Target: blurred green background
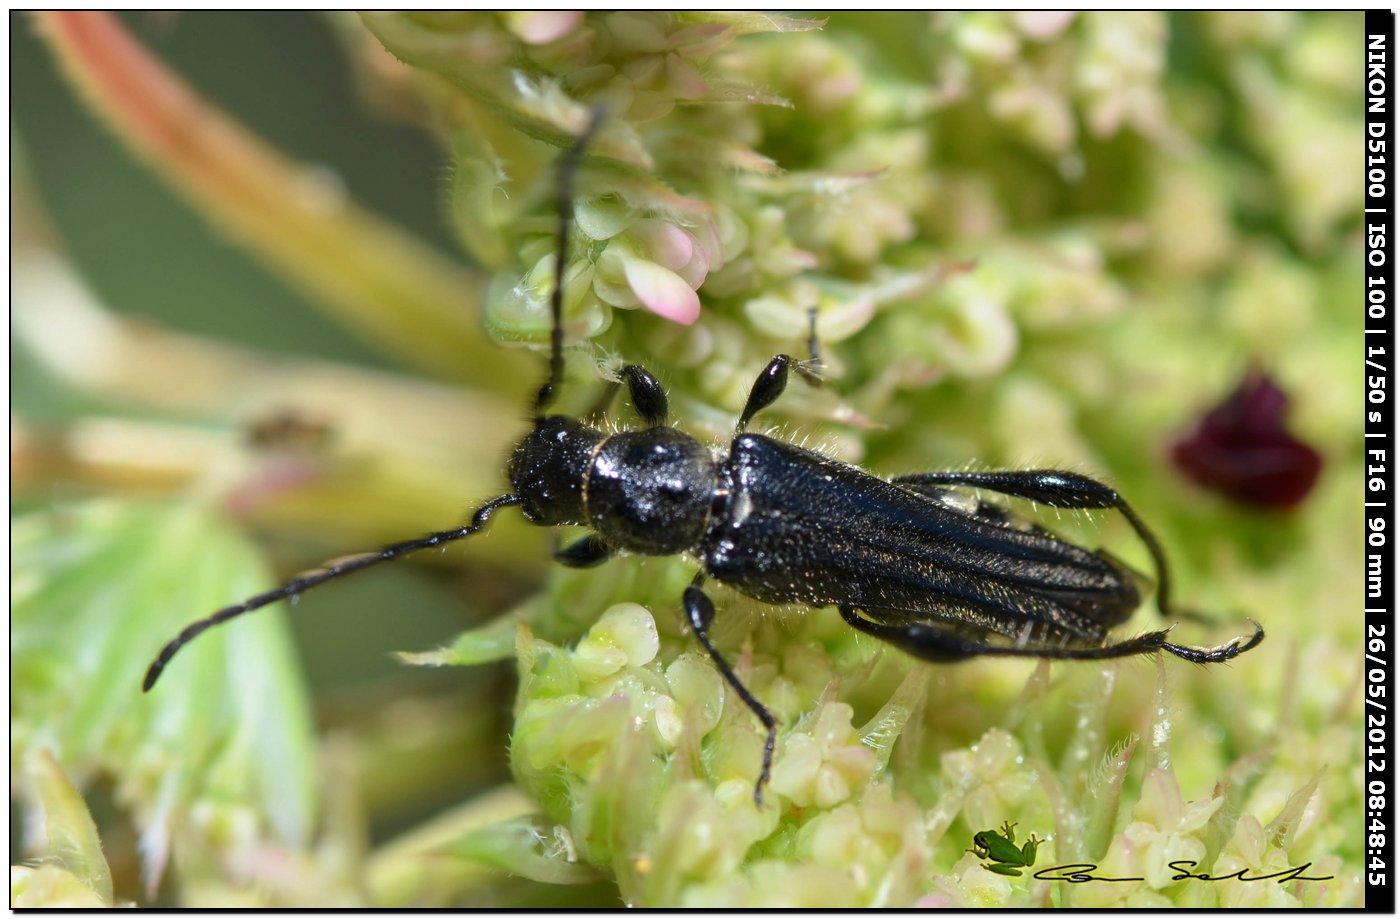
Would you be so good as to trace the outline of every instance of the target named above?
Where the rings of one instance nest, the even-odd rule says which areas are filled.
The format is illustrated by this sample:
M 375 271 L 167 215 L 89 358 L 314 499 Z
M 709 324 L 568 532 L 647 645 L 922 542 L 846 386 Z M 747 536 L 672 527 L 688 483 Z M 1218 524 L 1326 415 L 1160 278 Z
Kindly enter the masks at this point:
M 284 354 L 394 370 L 391 360 L 357 340 L 210 228 L 93 118 L 62 78 L 27 15 L 11 13 L 13 225 L 16 239 L 50 232 L 98 301 L 115 313 L 148 318 L 172 329 Z M 414 127 L 377 117 L 355 93 L 355 82 L 333 32 L 318 14 L 302 12 L 121 13 L 135 37 L 209 99 L 294 160 L 323 165 L 358 203 L 448 254 L 455 251 L 440 218 L 439 194 L 445 174 L 444 158 L 430 137 Z M 508 717 L 508 667 L 440 670 L 403 667 L 390 652 L 434 648 L 470 625 L 460 576 L 447 569 L 395 564 L 340 590 L 306 595 L 291 618 L 314 694 L 325 702 L 322 721 L 355 721 L 363 691 L 377 699 L 437 689 L 447 703 L 465 688 L 497 683 L 501 731 Z M 106 406 L 55 381 L 12 338 L 12 413 L 41 428 Z M 332 534 L 323 545 L 297 543 L 274 546 L 282 574 L 297 571 L 324 558 L 330 546 L 345 551 Z M 16 495 L 15 511 L 52 508 L 81 495 L 62 490 Z M 377 832 L 388 833 L 441 808 L 442 800 L 414 801 Z M 473 752 L 498 771 L 478 778 L 487 786 L 505 774 L 505 751 Z M 451 509 L 441 520 L 423 521 L 424 531 L 455 523 Z M 167 636 L 151 635 L 144 642 L 154 651 Z M 140 702 L 139 687 L 132 685 L 132 705 Z M 385 609 L 411 611 L 387 617 Z
M 213 335 L 265 349 L 387 367 L 384 359 L 311 310 L 305 301 L 220 238 L 144 166 L 136 162 L 86 110 L 66 84 L 24 14 L 12 13 L 11 69 L 16 181 L 33 185 L 73 261 L 97 295 L 114 311 L 149 317 L 181 330 Z M 458 251 L 443 228 L 438 200 L 445 160 L 430 138 L 415 128 L 376 117 L 355 94 L 353 77 L 333 34 L 314 12 L 196 12 L 178 14 L 122 13 L 122 18 L 137 38 L 206 97 L 294 159 L 323 165 L 338 177 L 355 200 L 455 256 Z M 16 408 L 33 407 L 31 379 L 21 376 L 16 387 Z

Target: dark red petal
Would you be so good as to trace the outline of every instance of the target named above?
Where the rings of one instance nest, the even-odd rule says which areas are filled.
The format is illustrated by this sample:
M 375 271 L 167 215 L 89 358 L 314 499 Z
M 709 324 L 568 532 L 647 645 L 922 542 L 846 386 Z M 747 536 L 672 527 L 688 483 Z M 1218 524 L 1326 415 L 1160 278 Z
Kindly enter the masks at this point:
M 1251 368 L 1237 388 L 1218 406 L 1206 412 L 1191 435 L 1172 445 L 1172 458 L 1179 469 L 1199 485 L 1221 493 L 1238 502 L 1258 507 L 1283 509 L 1297 505 L 1310 493 L 1321 469 L 1321 457 L 1314 449 L 1291 435 L 1285 428 L 1288 398 L 1280 388 L 1257 368 Z

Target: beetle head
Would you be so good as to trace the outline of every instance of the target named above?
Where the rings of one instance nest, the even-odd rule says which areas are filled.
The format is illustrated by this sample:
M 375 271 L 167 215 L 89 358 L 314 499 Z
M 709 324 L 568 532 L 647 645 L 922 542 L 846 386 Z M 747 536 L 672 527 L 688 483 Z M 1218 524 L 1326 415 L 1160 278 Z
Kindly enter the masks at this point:
M 517 445 L 507 466 L 513 492 L 520 498 L 523 515 L 534 524 L 547 526 L 585 523 L 582 488 L 584 476 L 594 451 L 605 435 L 572 418 L 557 415 L 537 418 L 534 427 Z

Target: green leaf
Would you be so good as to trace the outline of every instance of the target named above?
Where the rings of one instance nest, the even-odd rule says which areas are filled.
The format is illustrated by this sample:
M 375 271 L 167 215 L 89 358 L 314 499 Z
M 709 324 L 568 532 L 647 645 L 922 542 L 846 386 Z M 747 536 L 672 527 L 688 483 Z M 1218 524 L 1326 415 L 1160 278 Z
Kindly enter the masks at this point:
M 303 845 L 309 837 L 316 807 L 313 740 L 308 701 L 285 622 L 278 611 L 264 611 L 201 637 L 181 652 L 149 695 L 140 693 L 142 674 L 164 642 L 190 621 L 269 586 L 269 575 L 255 548 L 214 513 L 188 504 L 101 500 L 18 518 L 11 523 L 12 557 L 12 767 L 46 747 L 79 786 L 100 774 L 113 777 L 118 797 L 141 828 L 148 881 L 161 877 L 174 833 L 183 840 L 228 843 L 227 827 L 248 825 L 247 813 L 255 815 L 257 836 L 270 832 L 288 845 Z
M 36 804 L 43 812 L 44 849 L 39 856 L 43 862 L 61 868 L 106 905 L 112 905 L 113 895 L 111 873 L 103 854 L 98 832 L 85 802 L 48 749 L 36 750 L 30 762 L 29 777 Z
M 10 903 L 12 909 L 48 909 L 93 910 L 109 905 L 75 875 L 53 864 L 45 864 L 35 868 L 24 866 L 12 866 L 10 877 Z
M 507 613 L 488 623 L 460 634 L 451 645 L 434 651 L 422 652 L 399 652 L 398 657 L 406 663 L 421 666 L 473 666 L 505 660 L 514 656 L 516 648 L 516 636 L 521 620 L 516 613 Z
M 452 847 L 456 853 L 474 860 L 533 880 L 554 884 L 581 884 L 598 880 L 599 875 L 594 869 L 578 860 L 566 829 L 552 824 L 537 816 L 527 816 L 488 825 L 470 832 Z

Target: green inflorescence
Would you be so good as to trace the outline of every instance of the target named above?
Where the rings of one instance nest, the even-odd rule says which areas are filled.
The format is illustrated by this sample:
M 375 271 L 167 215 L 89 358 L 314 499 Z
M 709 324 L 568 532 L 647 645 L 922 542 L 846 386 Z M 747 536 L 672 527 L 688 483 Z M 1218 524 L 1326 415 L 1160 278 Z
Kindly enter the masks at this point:
M 1229 668 L 1069 665 L 974 663 L 932 670 L 847 635 L 830 611 L 769 610 L 732 595 L 719 597 L 720 644 L 782 724 L 769 804 L 756 811 L 748 795 L 762 750 L 759 725 L 722 687 L 679 624 L 678 595 L 690 562 L 649 560 L 612 595 L 579 601 L 581 574 L 555 577 L 550 601 L 586 634 L 541 619 L 517 644 L 521 681 L 511 753 L 515 776 L 573 841 L 574 855 L 616 879 L 625 902 L 640 905 L 1339 905 L 1359 902 L 1357 588 L 1337 586 L 1327 572 L 1356 569 L 1355 506 L 1344 484 L 1359 460 L 1349 351 L 1357 333 L 1355 156 L 1360 109 L 1345 42 L 1359 41 L 1357 17 L 1010 13 L 835 18 L 823 30 L 713 37 L 699 56 L 682 51 L 698 26 L 684 17 L 624 13 L 588 18 L 555 45 L 522 48 L 520 63 L 563 109 L 603 100 L 632 147 L 629 157 L 702 209 L 646 195 L 627 170 L 587 169 L 566 299 L 572 333 L 659 372 L 691 425 L 722 440 L 755 372 L 772 353 L 799 347 L 811 307 L 835 372 L 828 393 L 794 393 L 774 414 L 841 457 L 889 473 L 932 467 L 1055 465 L 1107 474 L 1164 536 L 1191 604 L 1265 621 L 1270 641 Z M 1297 426 L 1327 454 L 1328 476 L 1304 509 L 1284 520 L 1253 517 L 1186 485 L 1163 458 L 1168 441 L 1232 386 L 1250 360 L 1263 362 L 1295 397 Z M 985 872 L 965 850 L 975 832 L 1010 819 L 1043 840 L 1038 866 L 1087 861 L 1139 882 L 1072 885 Z M 530 315 L 540 338 L 552 255 L 541 223 L 516 246 L 527 283 L 487 305 L 516 338 Z M 1179 879 L 1184 860 L 1215 876 L 1303 865 L 1322 882 Z M 618 266 L 638 258 L 686 280 L 659 294 Z M 731 85 L 750 85 L 755 105 L 705 104 Z M 1143 551 L 1109 525 L 1102 537 L 1143 568 Z M 1285 47 L 1311 49 L 1303 72 L 1284 66 Z
M 605 118 L 580 172 L 564 278 L 569 382 L 559 410 L 583 412 L 621 361 L 645 364 L 668 388 L 673 416 L 695 435 L 725 441 L 755 375 L 775 352 L 801 353 L 812 309 L 830 380 L 820 391 L 794 386 L 763 419 L 775 431 L 886 476 L 936 468 L 1068 468 L 1110 480 L 1164 540 L 1182 602 L 1231 624 L 1256 617 L 1269 639 L 1227 667 L 1135 659 L 1109 664 L 980 660 L 949 666 L 924 665 L 854 634 L 833 610 L 773 609 L 717 587 L 714 638 L 741 678 L 782 723 L 764 806 L 752 801 L 764 735 L 686 631 L 679 606 L 694 560 L 622 558 L 594 571 L 553 571 L 542 594 L 420 662 L 473 664 L 515 656 L 519 682 L 509 743 L 511 770 L 530 810 L 478 826 L 446 856 L 550 884 L 604 882 L 632 906 L 1359 907 L 1362 897 L 1360 532 L 1360 311 L 1360 13 L 858 13 L 827 18 L 630 11 L 606 13 L 373 13 L 336 20 L 365 78 L 439 133 L 452 161 L 447 213 L 462 247 L 491 274 L 484 323 L 502 346 L 546 343 L 555 259 L 554 164 L 598 105 Z M 1291 427 L 1325 456 L 1317 490 L 1287 515 L 1242 509 L 1193 486 L 1170 466 L 1167 447 L 1257 365 L 1292 397 Z M 1149 572 L 1150 558 L 1120 520 L 1047 515 L 1045 524 Z M 439 896 L 425 871 L 404 870 L 363 896 L 381 906 L 474 902 L 474 874 Z M 1009 823 L 1036 845 L 1018 874 L 985 869 L 974 838 Z M 1067 884 L 1036 875 L 1073 862 L 1131 882 Z M 17 679 L 40 679 L 45 658 L 11 658 Z M 1149 602 L 1126 629 L 1159 627 Z M 1287 883 L 1242 880 L 1303 866 Z M 521 400 L 531 381 L 507 379 L 500 392 Z

